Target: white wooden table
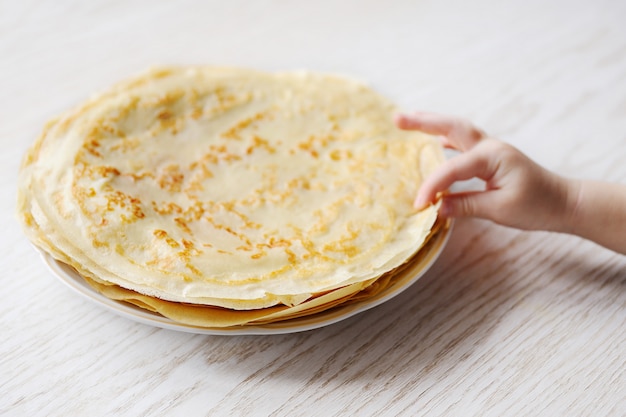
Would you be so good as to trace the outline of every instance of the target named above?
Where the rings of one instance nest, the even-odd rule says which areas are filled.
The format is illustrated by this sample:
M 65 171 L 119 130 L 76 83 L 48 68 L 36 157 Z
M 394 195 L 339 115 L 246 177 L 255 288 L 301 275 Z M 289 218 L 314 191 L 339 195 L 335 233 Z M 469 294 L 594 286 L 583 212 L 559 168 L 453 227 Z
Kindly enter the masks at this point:
M 422 109 L 467 116 L 489 132 L 516 145 L 544 165 L 565 175 L 626 182 L 626 1 L 516 1 L 207 1 L 0 1 L 0 254 L 2 258 L 0 309 L 0 415 L 15 416 L 245 416 L 380 415 L 581 416 L 626 415 L 626 258 L 573 236 L 511 230 L 478 220 L 459 220 L 444 253 L 426 275 L 404 293 L 384 305 L 334 325 L 302 333 L 265 336 L 205 336 L 158 329 L 113 314 L 72 293 L 47 271 L 14 219 L 15 185 L 20 158 L 48 119 L 116 81 L 157 64 L 224 64 L 272 70 L 306 69 L 341 73 L 365 80 L 406 109 Z

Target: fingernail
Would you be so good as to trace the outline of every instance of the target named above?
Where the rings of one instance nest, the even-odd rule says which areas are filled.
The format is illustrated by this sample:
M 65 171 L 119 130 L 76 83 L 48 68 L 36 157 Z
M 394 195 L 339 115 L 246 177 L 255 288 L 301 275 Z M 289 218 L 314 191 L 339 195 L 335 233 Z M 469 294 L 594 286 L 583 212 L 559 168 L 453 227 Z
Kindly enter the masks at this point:
M 415 199 L 413 205 L 415 209 L 419 210 L 424 209 L 427 205 L 427 201 L 420 195 L 418 195 Z

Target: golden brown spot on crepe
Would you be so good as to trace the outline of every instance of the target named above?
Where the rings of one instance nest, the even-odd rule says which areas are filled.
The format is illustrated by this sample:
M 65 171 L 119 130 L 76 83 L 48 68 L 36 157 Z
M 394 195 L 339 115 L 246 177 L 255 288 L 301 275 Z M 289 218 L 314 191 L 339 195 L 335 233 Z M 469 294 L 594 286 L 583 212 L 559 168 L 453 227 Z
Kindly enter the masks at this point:
M 177 217 L 173 219 L 177 226 L 181 228 L 184 231 L 189 234 L 192 234 L 192 232 L 184 218 L 178 217 Z
M 109 246 L 110 246 L 108 242 L 101 241 L 97 239 L 93 239 L 92 242 L 93 246 L 99 248 L 109 248 Z
M 75 177 L 80 178 L 85 176 L 92 180 L 96 180 L 104 178 L 112 178 L 121 175 L 121 172 L 116 168 L 111 166 L 97 165 L 91 165 L 80 163 L 74 166 Z
M 100 148 L 100 142 L 95 139 L 93 139 L 88 142 L 86 142 L 84 146 L 85 150 L 94 156 L 100 158 L 102 157 L 102 155 L 98 150 L 99 146 Z
M 230 139 L 241 139 L 241 132 L 246 129 L 254 125 L 255 122 L 262 120 L 269 115 L 263 112 L 259 112 L 251 117 L 244 119 L 233 126 L 225 132 L 221 134 L 222 137 Z
M 161 239 L 165 240 L 168 245 L 173 248 L 177 248 L 180 246 L 178 242 L 169 236 L 167 232 L 161 229 L 157 229 L 153 231 L 153 235 L 158 238 Z
M 330 158 L 335 161 L 340 161 L 340 160 L 352 158 L 353 156 L 352 152 L 349 150 L 344 150 L 336 149 L 330 152 Z
M 324 251 L 334 252 L 337 253 L 341 253 L 345 255 L 349 258 L 351 258 L 357 255 L 361 252 L 357 245 L 353 242 L 358 238 L 360 234 L 359 230 L 349 223 L 348 224 L 347 229 L 347 233 L 341 236 L 339 240 L 326 244 L 323 248 Z
M 204 166 L 203 162 L 207 162 L 213 164 L 217 164 L 221 161 L 228 162 L 240 160 L 242 159 L 240 155 L 229 151 L 229 149 L 224 145 L 215 145 L 211 144 L 213 145 L 209 145 L 209 152 L 205 154 L 200 158 L 200 162 L 194 161 L 196 163 L 195 167 L 200 166 L 200 167 Z M 206 171 L 203 173 L 206 175 L 212 176 L 212 173 L 205 166 Z
M 166 109 L 167 110 L 162 110 L 157 116 L 158 119 L 163 120 L 167 120 L 173 117 L 173 115 L 171 111 Z
M 183 249 L 177 253 L 177 256 L 188 264 L 189 264 L 189 260 L 204 252 L 194 247 L 196 246 L 192 242 L 182 238 Z
M 257 149 L 264 149 L 268 152 L 272 154 L 276 152 L 276 148 L 270 145 L 268 140 L 262 138 L 256 135 L 254 136 L 253 137 L 253 144 L 246 149 L 246 154 L 250 155 L 251 154 Z
M 154 201 L 151 201 L 152 208 L 156 213 L 161 215 L 176 214 L 182 214 L 183 210 L 180 206 L 172 202 L 162 202 L 160 205 Z
M 192 264 L 190 263 L 186 263 L 185 265 L 190 271 L 196 275 L 201 276 L 204 274 Z M 193 280 L 189 277 L 185 277 L 188 282 L 190 282 Z
M 116 253 L 122 256 L 126 255 L 125 254 L 125 250 L 124 248 L 120 243 L 116 244 L 114 248 Z
M 198 107 L 195 107 L 190 115 L 190 117 L 197 120 L 198 119 L 202 116 L 203 112 L 202 108 Z
M 198 180 L 199 181 L 213 177 L 215 175 L 208 168 L 204 162 L 200 161 L 193 161 L 189 166 L 189 170 L 194 172 L 194 175 L 197 176 Z
M 184 178 L 184 174 L 180 170 L 179 165 L 173 164 L 164 168 L 161 174 L 157 179 L 158 185 L 163 189 L 173 193 L 180 192 Z
M 288 260 L 289 264 L 293 265 L 297 263 L 297 257 L 295 253 L 287 248 L 284 249 L 284 250 L 288 257 Z
M 123 173 L 123 175 L 126 175 L 132 178 L 134 181 L 138 181 L 146 179 L 146 178 L 153 179 L 155 178 L 155 175 L 149 172 L 143 172 L 138 174 L 134 173 Z
M 32 227 L 37 224 L 36 223 L 33 216 L 28 212 L 26 212 L 22 214 L 22 220 L 26 226 L 27 225 L 28 227 Z
M 143 106 L 141 107 L 150 108 L 165 107 L 165 108 L 174 106 L 178 102 L 182 99 L 185 93 L 182 89 L 177 89 L 166 93 L 150 97 L 143 100 L 139 103 Z

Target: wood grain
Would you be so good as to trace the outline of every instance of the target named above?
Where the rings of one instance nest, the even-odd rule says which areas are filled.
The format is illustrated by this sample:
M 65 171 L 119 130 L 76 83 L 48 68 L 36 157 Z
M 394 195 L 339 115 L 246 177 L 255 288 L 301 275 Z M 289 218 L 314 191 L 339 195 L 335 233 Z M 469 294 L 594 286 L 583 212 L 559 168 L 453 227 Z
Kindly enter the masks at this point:
M 158 329 L 126 320 L 87 302 L 57 282 L 44 267 L 14 221 L 15 184 L 20 158 L 48 119 L 116 81 L 152 65 L 167 63 L 198 63 L 238 65 L 272 70 L 302 68 L 343 73 L 364 79 L 407 109 L 425 109 L 468 116 L 489 132 L 516 145 L 544 165 L 565 175 L 626 182 L 626 3 L 619 1 L 434 1 L 202 2 L 182 1 L 0 2 L 0 137 L 3 151 L 0 155 L 2 289 L 0 301 L 0 415 L 59 416 L 107 415 L 224 416 L 472 416 L 620 416 L 626 413 L 626 258 L 575 237 L 541 232 L 523 232 L 476 220 L 458 220 L 447 248 L 432 269 L 412 287 L 388 303 L 337 324 L 309 332 L 268 336 L 203 336 Z

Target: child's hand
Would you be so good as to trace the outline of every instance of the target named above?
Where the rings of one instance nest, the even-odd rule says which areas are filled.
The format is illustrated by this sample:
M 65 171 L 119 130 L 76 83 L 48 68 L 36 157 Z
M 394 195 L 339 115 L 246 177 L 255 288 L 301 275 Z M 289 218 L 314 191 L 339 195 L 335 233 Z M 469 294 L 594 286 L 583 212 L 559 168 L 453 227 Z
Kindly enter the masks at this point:
M 419 130 L 431 134 L 441 136 L 444 146 L 462 151 L 460 155 L 448 160 L 423 183 L 415 200 L 416 207 L 420 208 L 433 202 L 441 192 L 445 192 L 454 182 L 475 178 L 479 178 L 485 181 L 485 190 L 450 194 L 445 194 L 442 202 L 441 215 L 448 217 L 474 216 L 488 219 L 504 225 L 524 229 L 552 229 L 566 217 L 570 190 L 567 181 L 539 166 L 515 148 L 503 142 L 488 137 L 484 133 L 465 120 L 428 113 L 417 113 L 409 115 L 401 115 L 396 118 L 396 124 L 403 129 Z
M 504 225 L 524 229 L 537 229 L 575 234 L 600 244 L 615 251 L 626 254 L 626 185 L 595 181 L 565 179 L 543 168 L 512 146 L 488 136 L 466 120 L 428 113 L 416 113 L 409 115 L 399 115 L 396 119 L 397 126 L 403 129 L 417 130 L 440 136 L 445 147 L 460 150 L 461 154 L 447 161 L 428 178 L 422 184 L 415 201 L 417 208 L 433 203 L 443 192 L 441 215 L 449 217 L 475 216 L 491 220 Z M 445 191 L 455 182 L 478 177 L 485 181 L 485 190 L 449 194 Z

